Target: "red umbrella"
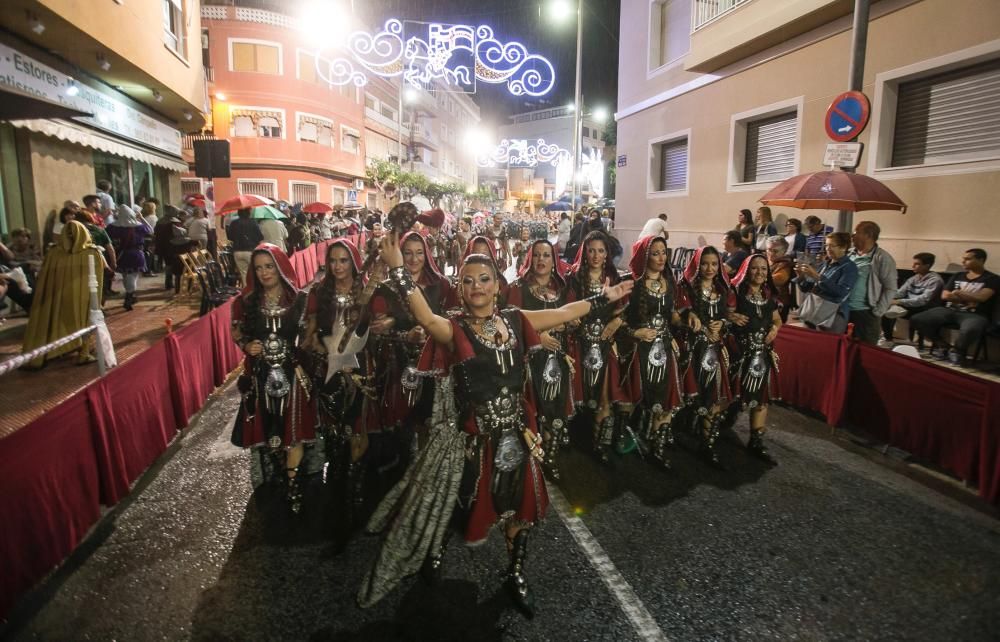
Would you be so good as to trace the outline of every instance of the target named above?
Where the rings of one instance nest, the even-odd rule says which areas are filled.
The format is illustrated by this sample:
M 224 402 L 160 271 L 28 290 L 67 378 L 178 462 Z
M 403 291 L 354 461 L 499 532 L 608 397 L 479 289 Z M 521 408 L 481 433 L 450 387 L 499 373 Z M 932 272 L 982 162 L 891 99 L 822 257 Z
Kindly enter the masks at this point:
M 274 205 L 273 201 L 265 197 L 251 194 L 244 194 L 226 201 L 215 213 L 222 214 L 247 208 L 251 208 L 266 205 Z
M 332 206 L 326 203 L 322 202 L 313 202 L 306 205 L 302 208 L 302 211 L 308 213 L 323 213 L 328 212 L 333 210 Z
M 763 196 L 759 201 L 768 206 L 783 206 L 801 209 L 821 209 L 854 211 L 879 210 L 897 210 L 905 214 L 907 206 L 894 192 L 877 180 L 865 175 L 840 171 L 822 171 L 796 176 L 785 180 Z

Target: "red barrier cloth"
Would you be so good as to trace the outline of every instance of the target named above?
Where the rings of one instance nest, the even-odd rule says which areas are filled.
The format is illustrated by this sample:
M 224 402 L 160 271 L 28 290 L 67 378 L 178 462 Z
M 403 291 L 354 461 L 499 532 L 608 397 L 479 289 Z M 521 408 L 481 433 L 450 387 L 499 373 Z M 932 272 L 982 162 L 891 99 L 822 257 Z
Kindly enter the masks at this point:
M 981 496 L 993 505 L 1000 505 L 1000 384 L 990 383 L 987 392 L 986 410 L 982 418 L 980 450 L 979 492 Z
M 204 323 L 200 321 L 167 336 L 165 341 L 168 352 L 170 378 L 174 408 L 179 427 L 186 427 L 189 419 L 200 409 L 207 398 L 214 390 L 215 369 L 212 345 L 212 329 L 210 323 Z
M 242 353 L 232 339 L 231 332 L 232 299 L 207 314 L 208 322 L 211 325 L 214 379 L 216 386 L 221 385 L 231 371 L 240 365 L 242 358 Z
M 111 506 L 127 493 L 129 487 L 163 452 L 177 433 L 180 424 L 173 403 L 164 403 L 171 398 L 171 371 L 176 369 L 169 363 L 167 342 L 159 342 L 123 365 L 110 371 L 105 377 L 88 386 L 87 393 L 92 402 L 90 410 L 97 426 L 104 430 L 113 449 L 123 454 L 122 467 L 100 472 L 102 478 L 126 479 L 125 492 L 104 502 Z
M 100 516 L 100 494 L 99 467 L 94 448 L 93 435 L 95 430 L 90 419 L 87 395 L 77 394 L 0 442 L 0 529 L 0 618 L 5 615 L 24 591 L 28 590 L 72 552 Z
M 979 476 L 979 457 L 984 415 L 987 411 L 987 395 L 990 382 L 934 364 L 867 345 L 857 345 L 857 364 L 849 378 L 848 416 L 852 424 L 862 428 L 889 444 L 903 449 L 925 460 L 936 463 L 965 480 L 974 482 Z
M 847 375 L 851 370 L 854 348 L 853 342 L 842 335 L 835 335 L 798 327 L 782 326 L 775 341 L 775 350 L 780 355 L 779 370 L 779 383 L 783 401 L 793 406 L 814 411 L 823 415 L 829 425 L 836 426 L 842 418 L 847 394 Z

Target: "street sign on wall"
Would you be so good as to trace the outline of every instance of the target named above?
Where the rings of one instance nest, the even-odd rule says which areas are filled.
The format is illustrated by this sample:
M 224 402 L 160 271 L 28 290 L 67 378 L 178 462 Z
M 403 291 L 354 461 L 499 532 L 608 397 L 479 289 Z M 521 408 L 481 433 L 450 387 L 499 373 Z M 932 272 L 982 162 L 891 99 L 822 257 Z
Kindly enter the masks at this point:
M 618 155 L 617 160 L 617 167 L 621 168 L 622 167 L 626 167 L 627 165 L 627 155 L 625 154 L 621 154 L 623 155 Z
M 830 139 L 839 142 L 849 142 L 863 131 L 868 122 L 870 111 L 870 104 L 868 98 L 860 91 L 848 91 L 837 96 L 829 106 L 824 121 L 826 132 Z
M 863 147 L 863 143 L 857 142 L 850 143 L 827 143 L 823 164 L 829 166 L 853 168 L 858 165 Z

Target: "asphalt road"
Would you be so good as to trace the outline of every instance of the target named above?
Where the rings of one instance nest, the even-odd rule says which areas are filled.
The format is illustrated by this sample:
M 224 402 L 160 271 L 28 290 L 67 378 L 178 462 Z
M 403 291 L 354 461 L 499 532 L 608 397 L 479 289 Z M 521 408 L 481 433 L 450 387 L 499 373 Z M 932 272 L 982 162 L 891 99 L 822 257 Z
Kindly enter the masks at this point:
M 247 455 L 227 443 L 237 398 L 232 386 L 208 406 L 155 478 L 97 530 L 88 549 L 24 605 L 6 633 L 13 639 L 134 640 L 160 639 L 459 640 L 778 640 L 994 640 L 1000 638 L 1000 522 L 822 438 L 826 428 L 818 422 L 782 408 L 771 411 L 769 445 L 780 466 L 770 469 L 745 456 L 737 439 L 745 440 L 745 418 L 721 445 L 730 472 L 710 471 L 680 444 L 674 451 L 674 471 L 665 474 L 633 454 L 617 461 L 613 472 L 602 468 L 586 454 L 570 451 L 563 461 L 563 480 L 552 491 L 554 507 L 529 542 L 528 574 L 536 593 L 539 616 L 529 621 L 515 611 L 500 585 L 507 558 L 497 533 L 483 547 L 467 548 L 456 537 L 446 553 L 444 582 L 433 588 L 413 577 L 371 610 L 354 605 L 359 581 L 375 555 L 378 538 L 343 529 L 343 512 L 317 478 L 309 488 L 304 515 L 290 519 L 280 497 L 265 493 L 251 494 Z

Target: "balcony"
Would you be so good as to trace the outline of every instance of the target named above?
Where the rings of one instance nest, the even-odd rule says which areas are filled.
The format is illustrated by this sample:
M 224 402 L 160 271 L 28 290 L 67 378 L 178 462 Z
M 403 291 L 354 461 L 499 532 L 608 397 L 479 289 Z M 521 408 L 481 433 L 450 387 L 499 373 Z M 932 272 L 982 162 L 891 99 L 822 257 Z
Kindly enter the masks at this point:
M 369 122 L 376 123 L 382 127 L 382 133 L 388 136 L 397 136 L 399 125 L 396 121 L 385 116 L 380 112 L 365 106 L 364 118 Z M 402 136 L 405 140 L 409 138 L 409 127 L 404 124 L 402 128 Z
M 752 0 L 694 0 L 694 31 L 718 18 L 732 11 L 738 7 L 751 1 Z
M 703 73 L 710 73 L 770 48 L 851 13 L 853 9 L 853 0 L 799 0 L 792 2 L 785 0 L 694 0 L 693 32 L 690 41 L 690 50 L 685 59 L 685 70 Z

